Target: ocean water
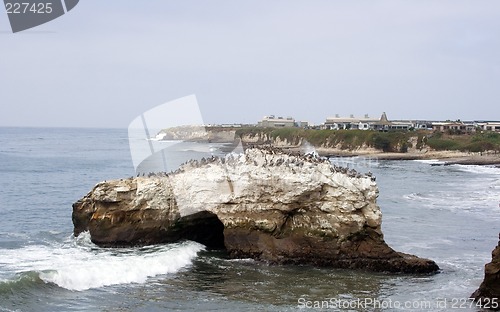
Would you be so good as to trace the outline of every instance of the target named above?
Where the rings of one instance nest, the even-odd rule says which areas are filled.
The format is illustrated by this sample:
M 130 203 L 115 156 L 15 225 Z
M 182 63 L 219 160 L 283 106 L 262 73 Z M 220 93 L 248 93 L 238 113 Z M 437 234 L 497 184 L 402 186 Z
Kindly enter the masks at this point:
M 491 260 L 491 251 L 497 243 L 500 229 L 500 168 L 473 166 L 430 166 L 437 161 L 380 161 L 363 158 L 338 158 L 331 161 L 364 172 L 370 171 L 376 175 L 380 191 L 378 202 L 383 212 L 383 230 L 386 240 L 394 249 L 435 260 L 442 269 L 437 275 L 402 275 L 298 266 L 272 266 L 247 259 L 230 260 L 220 251 L 209 251 L 202 245 L 190 241 L 137 248 L 105 249 L 93 245 L 87 235 L 72 237 L 71 204 L 88 192 L 99 181 L 134 175 L 126 130 L 92 129 L 0 128 L 0 311 L 302 311 L 315 310 L 346 311 L 445 311 L 461 308 L 466 311 L 481 311 L 466 299 L 479 285 L 484 275 L 484 264 Z

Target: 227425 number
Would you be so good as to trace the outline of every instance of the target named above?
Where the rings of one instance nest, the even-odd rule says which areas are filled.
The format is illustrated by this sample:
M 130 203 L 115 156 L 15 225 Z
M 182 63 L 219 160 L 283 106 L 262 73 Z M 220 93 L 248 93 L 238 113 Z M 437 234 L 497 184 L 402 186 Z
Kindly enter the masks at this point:
M 28 13 L 39 14 L 49 14 L 53 12 L 52 5 L 52 3 L 7 3 L 9 2 L 5 3 L 5 7 L 8 14 L 24 14 Z

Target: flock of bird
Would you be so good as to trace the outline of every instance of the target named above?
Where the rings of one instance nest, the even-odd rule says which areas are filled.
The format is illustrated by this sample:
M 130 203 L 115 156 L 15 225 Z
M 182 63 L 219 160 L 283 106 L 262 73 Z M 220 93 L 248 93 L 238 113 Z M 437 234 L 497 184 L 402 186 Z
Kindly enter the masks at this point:
M 260 165 L 263 167 L 275 167 L 284 166 L 292 169 L 292 173 L 296 173 L 295 168 L 301 168 L 306 164 L 313 166 L 320 164 L 329 164 L 331 173 L 341 173 L 353 178 L 359 178 L 368 177 L 375 182 L 375 178 L 371 172 L 364 174 L 359 173 L 355 169 L 351 169 L 333 164 L 331 164 L 329 159 L 324 157 L 320 157 L 315 153 L 303 153 L 296 151 L 287 151 L 277 148 L 269 146 L 252 146 L 248 147 L 246 154 L 250 155 L 249 150 L 255 150 L 260 151 L 265 161 Z M 174 171 L 168 172 L 158 172 L 138 173 L 136 177 L 168 177 L 169 175 L 176 174 L 183 172 L 189 168 L 195 168 L 215 163 L 225 165 L 232 166 L 239 163 L 240 155 L 229 154 L 225 157 L 212 156 L 207 158 L 204 157 L 199 160 L 190 160 L 182 164 Z M 251 157 L 246 157 L 247 164 L 252 164 L 259 167 L 259 162 Z M 265 155 L 272 155 L 269 160 Z M 277 157 L 273 155 L 282 155 Z

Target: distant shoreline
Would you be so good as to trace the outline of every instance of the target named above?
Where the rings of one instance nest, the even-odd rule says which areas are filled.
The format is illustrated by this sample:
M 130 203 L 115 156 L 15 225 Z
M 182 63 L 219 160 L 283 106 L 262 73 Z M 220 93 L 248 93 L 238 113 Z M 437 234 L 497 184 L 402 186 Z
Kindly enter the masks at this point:
M 441 161 L 443 165 L 450 165 L 454 164 L 467 165 L 490 165 L 500 167 L 500 153 L 471 153 L 456 151 L 438 151 L 416 152 L 399 153 L 391 152 L 383 152 L 370 150 L 350 151 L 326 148 L 316 148 L 316 150 L 320 156 L 327 157 L 363 157 L 381 160 L 436 160 Z
M 353 130 L 308 130 L 296 128 L 260 128 L 256 127 L 240 128 L 203 128 L 191 126 L 181 126 L 162 130 L 163 139 L 178 139 L 219 143 L 233 143 L 240 140 L 244 146 L 271 146 L 289 151 L 303 151 L 312 148 L 321 156 L 328 157 L 360 157 L 375 158 L 379 160 L 439 160 L 445 165 L 455 164 L 470 165 L 491 165 L 500 167 L 500 133 L 478 133 L 474 135 L 453 135 L 426 131 L 406 132 L 384 132 Z

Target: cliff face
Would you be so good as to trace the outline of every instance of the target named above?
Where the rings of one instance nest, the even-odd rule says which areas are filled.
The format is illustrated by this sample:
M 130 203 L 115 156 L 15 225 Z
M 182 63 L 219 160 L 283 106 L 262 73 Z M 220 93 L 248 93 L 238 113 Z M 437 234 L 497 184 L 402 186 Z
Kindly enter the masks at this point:
M 475 291 L 471 296 L 484 306 L 490 308 L 497 310 L 500 310 L 500 233 L 499 236 L 499 242 L 495 249 L 493 250 L 492 255 L 492 261 L 485 265 L 485 276 L 483 281 L 478 290 Z
M 306 263 L 345 268 L 360 268 L 378 271 L 405 272 L 434 272 L 438 270 L 437 265 L 432 261 L 396 252 L 384 242 L 381 230 L 381 213 L 376 201 L 378 190 L 373 178 L 333 166 L 327 161 L 311 156 L 288 155 L 274 150 L 248 149 L 244 154 L 228 156 L 222 159 L 211 159 L 187 163 L 175 173 L 104 182 L 97 185 L 83 198 L 73 205 L 73 218 L 75 235 L 88 230 L 94 243 L 105 246 L 118 246 L 170 242 L 182 239 L 191 239 L 216 248 L 224 247 L 232 257 L 249 257 L 274 263 Z
M 156 136 L 156 138 L 162 140 L 174 140 L 197 141 L 205 141 L 226 143 L 230 143 L 235 141 L 235 135 L 236 131 L 234 128 L 195 126 L 179 126 L 161 130 Z

